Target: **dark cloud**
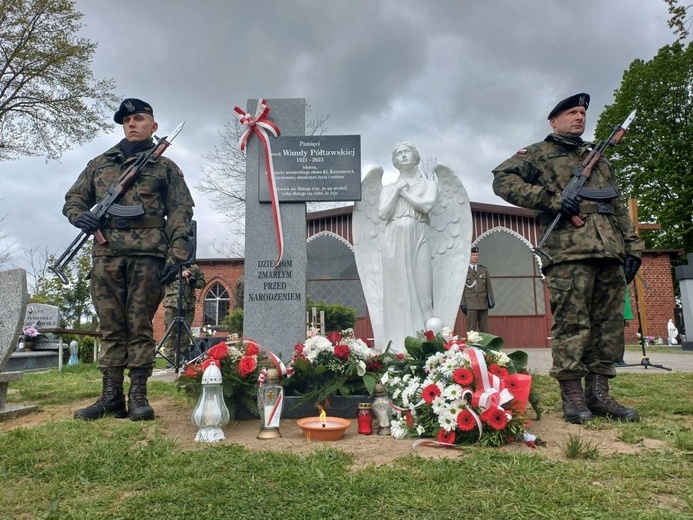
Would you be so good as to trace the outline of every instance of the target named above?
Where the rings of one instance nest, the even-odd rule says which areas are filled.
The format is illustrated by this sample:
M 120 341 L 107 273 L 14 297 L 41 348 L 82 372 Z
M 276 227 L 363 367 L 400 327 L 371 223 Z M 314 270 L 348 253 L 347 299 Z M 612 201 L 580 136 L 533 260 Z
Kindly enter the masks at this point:
M 143 98 L 152 104 L 163 134 L 185 119 L 187 125 L 167 154 L 183 168 L 191 187 L 199 182 L 203 155 L 218 143 L 218 130 L 231 118 L 234 105 L 245 107 L 247 98 L 305 98 L 317 113 L 329 114 L 328 134 L 361 134 L 364 171 L 378 163 L 391 172 L 390 155 L 393 144 L 405 139 L 414 142 L 423 155 L 438 158 L 461 176 L 473 201 L 503 204 L 491 191 L 491 169 L 520 147 L 544 137 L 548 130 L 546 116 L 557 100 L 582 90 L 593 95 L 586 138 L 591 136 L 600 111 L 611 102 L 625 70 L 635 58 L 648 60 L 674 39 L 666 23 L 666 4 L 660 0 L 633 2 L 629 0 L 566 2 L 487 0 L 479 3 L 454 0 L 291 0 L 207 0 L 203 2 L 168 0 L 101 2 L 78 0 L 75 7 L 84 14 L 83 36 L 99 44 L 93 67 L 96 76 L 114 78 L 119 96 Z M 90 158 L 102 152 L 122 137 L 119 126 L 112 133 L 65 154 L 59 163 L 29 158 L 0 165 L 0 215 L 10 212 L 1 226 L 22 248 L 60 251 L 77 233 L 60 214 L 64 194 Z M 217 256 L 211 245 L 231 233 L 222 216 L 214 215 L 205 196 L 195 192 L 201 256 Z

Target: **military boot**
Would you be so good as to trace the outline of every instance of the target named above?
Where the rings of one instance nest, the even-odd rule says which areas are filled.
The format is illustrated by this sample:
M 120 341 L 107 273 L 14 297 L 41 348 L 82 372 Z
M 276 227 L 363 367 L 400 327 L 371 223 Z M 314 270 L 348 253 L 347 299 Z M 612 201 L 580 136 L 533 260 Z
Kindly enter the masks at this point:
M 155 416 L 154 411 L 149 404 L 147 398 L 147 385 L 148 375 L 146 370 L 138 369 L 130 370 L 129 376 L 131 382 L 128 397 L 128 407 L 130 419 L 134 421 L 153 420 Z
M 77 410 L 74 414 L 74 418 L 90 421 L 98 419 L 111 414 L 117 418 L 124 418 L 128 416 L 123 389 L 123 372 L 110 369 L 106 369 L 103 373 L 102 386 L 102 394 L 95 403 L 85 408 Z
M 585 399 L 588 408 L 594 415 L 610 417 L 624 422 L 639 421 L 639 413 L 634 409 L 625 407 L 621 405 L 609 395 L 609 388 L 608 377 L 602 374 L 589 373 L 586 377 Z
M 581 381 L 582 380 L 571 380 L 559 381 L 563 405 L 564 417 L 569 423 L 578 424 L 593 419 L 593 416 L 587 407 Z

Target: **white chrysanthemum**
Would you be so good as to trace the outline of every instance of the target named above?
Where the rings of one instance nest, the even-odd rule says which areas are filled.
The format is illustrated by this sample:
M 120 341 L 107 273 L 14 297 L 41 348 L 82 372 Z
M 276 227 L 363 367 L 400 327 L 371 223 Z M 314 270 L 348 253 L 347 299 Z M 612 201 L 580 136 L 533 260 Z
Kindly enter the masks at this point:
M 391 436 L 396 439 L 401 440 L 407 437 L 406 420 L 404 419 L 397 420 L 393 419 L 390 424 L 391 432 Z
M 400 388 L 396 388 L 392 393 L 392 399 L 396 400 L 396 398 L 397 400 L 402 392 L 402 389 Z
M 449 384 L 443 391 L 443 396 L 450 401 L 461 399 L 463 390 L 463 387 L 457 384 Z
M 442 396 L 437 396 L 431 403 L 431 407 L 434 413 L 439 414 L 443 413 L 447 408 L 447 403 Z
M 448 404 L 448 411 L 452 416 L 456 418 L 459 413 L 465 408 L 465 403 L 464 399 L 457 399 Z
M 420 436 L 424 434 L 426 430 L 425 429 L 422 425 L 418 425 L 416 429 L 418 435 Z
M 444 413 L 443 415 L 438 417 L 438 421 L 441 427 L 447 432 L 455 430 L 457 426 L 456 416 L 452 416 L 452 415 L 448 413 Z

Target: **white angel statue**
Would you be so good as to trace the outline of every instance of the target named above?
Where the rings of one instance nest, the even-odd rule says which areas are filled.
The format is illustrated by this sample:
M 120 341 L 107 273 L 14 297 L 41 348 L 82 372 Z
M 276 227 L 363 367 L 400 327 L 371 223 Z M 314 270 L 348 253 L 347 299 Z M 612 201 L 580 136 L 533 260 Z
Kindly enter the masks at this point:
M 460 179 L 447 167 L 438 163 L 428 179 L 419 172 L 420 154 L 411 143 L 403 142 L 396 145 L 392 154 L 393 165 L 400 172 L 397 182 L 382 186 L 383 167 L 375 166 L 369 171 L 362 183 L 362 200 L 354 205 L 352 230 L 356 262 L 369 311 L 376 348 L 383 350 L 389 344 L 393 352 L 405 352 L 404 339 L 424 329 L 431 318 L 438 318 L 440 326 L 454 327 L 468 267 L 472 232 L 472 217 L 467 193 Z
M 667 324 L 668 336 L 668 345 L 674 345 L 678 344 L 677 339 L 679 332 L 674 323 L 673 319 L 669 319 Z

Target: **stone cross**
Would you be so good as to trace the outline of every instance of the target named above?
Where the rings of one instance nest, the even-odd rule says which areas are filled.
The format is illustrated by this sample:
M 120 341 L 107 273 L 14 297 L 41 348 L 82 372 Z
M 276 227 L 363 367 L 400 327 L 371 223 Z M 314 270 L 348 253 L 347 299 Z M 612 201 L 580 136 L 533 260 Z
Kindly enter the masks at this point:
M 259 183 L 267 183 L 264 165 L 264 150 L 257 135 L 251 134 L 247 143 L 246 166 L 246 203 L 244 293 L 244 317 L 243 332 L 244 336 L 255 340 L 278 356 L 286 363 L 292 358 L 294 344 L 305 341 L 306 281 L 306 203 L 280 203 L 280 208 L 285 247 L 282 261 L 279 266 L 273 267 L 278 253 L 276 236 L 271 204 L 259 202 Z M 269 117 L 279 128 L 282 136 L 305 136 L 305 99 L 267 99 L 270 110 Z M 247 112 L 254 116 L 258 99 L 250 99 L 247 105 Z

